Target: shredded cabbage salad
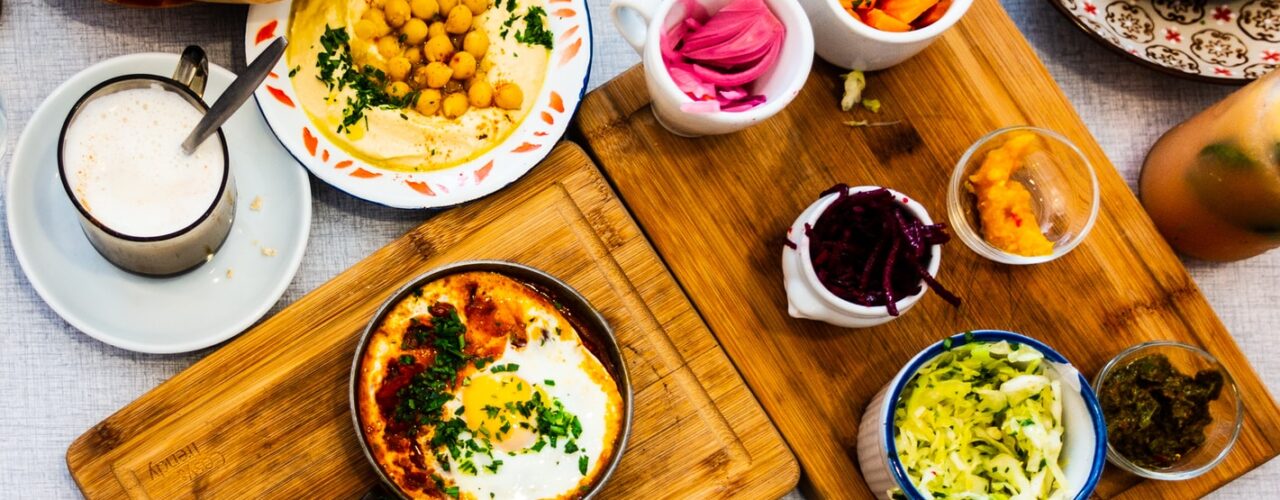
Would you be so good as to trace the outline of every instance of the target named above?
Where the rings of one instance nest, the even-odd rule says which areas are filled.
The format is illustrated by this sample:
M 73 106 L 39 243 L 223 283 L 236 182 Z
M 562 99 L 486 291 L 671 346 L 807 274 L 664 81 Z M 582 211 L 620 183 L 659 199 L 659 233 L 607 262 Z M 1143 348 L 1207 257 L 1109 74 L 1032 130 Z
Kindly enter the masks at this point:
M 925 498 L 988 499 L 1060 499 L 1067 495 L 1061 461 L 1063 438 L 1061 384 L 1046 377 L 1043 355 L 1033 348 L 1002 342 L 972 342 L 946 351 L 920 369 L 907 386 L 895 407 L 895 442 L 899 459 L 913 483 Z M 902 497 L 902 491 L 890 491 L 892 497 Z

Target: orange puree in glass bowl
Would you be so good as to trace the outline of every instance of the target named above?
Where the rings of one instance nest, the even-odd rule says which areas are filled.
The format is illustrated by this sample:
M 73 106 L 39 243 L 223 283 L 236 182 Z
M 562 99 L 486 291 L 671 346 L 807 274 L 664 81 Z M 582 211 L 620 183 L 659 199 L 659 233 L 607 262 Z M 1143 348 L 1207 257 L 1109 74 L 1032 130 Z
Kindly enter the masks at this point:
M 1006 252 L 1026 256 L 1043 256 L 1053 253 L 1053 243 L 1042 233 L 1033 210 L 1032 195 L 1021 182 L 1011 179 L 1012 175 L 1023 167 L 1026 157 L 1040 150 L 1039 141 L 1034 134 L 1027 132 L 1015 132 L 1001 146 L 988 152 L 978 170 L 967 179 L 966 188 L 976 196 L 983 237 L 992 245 Z

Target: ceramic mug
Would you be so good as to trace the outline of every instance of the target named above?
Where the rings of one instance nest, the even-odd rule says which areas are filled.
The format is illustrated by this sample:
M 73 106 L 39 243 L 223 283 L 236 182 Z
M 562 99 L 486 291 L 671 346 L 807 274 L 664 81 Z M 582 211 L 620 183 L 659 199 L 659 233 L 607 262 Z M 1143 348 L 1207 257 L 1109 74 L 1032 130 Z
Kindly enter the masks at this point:
M 942 33 L 958 22 L 972 4 L 972 0 L 955 0 L 939 20 L 921 29 L 905 32 L 887 32 L 868 26 L 843 9 L 838 0 L 798 0 L 812 24 L 817 53 L 822 59 L 842 68 L 868 71 L 884 69 L 898 64 L 920 52 Z
M 68 177 L 64 156 L 67 132 L 86 104 L 96 99 L 119 91 L 156 86 L 180 96 L 203 114 L 209 111 L 202 99 L 208 72 L 207 57 L 199 47 L 191 46 L 184 51 L 172 78 L 142 74 L 126 75 L 103 81 L 84 94 L 71 109 L 63 125 L 58 144 L 58 166 L 60 179 L 68 197 L 77 210 L 82 229 L 93 247 L 108 261 L 125 271 L 148 276 L 172 276 L 192 270 L 210 259 L 227 238 L 234 220 L 236 189 L 230 166 L 225 136 L 220 128 L 215 135 L 222 153 L 222 172 L 219 189 L 211 204 L 198 219 L 179 230 L 158 236 L 133 236 L 114 229 L 97 218 L 76 194 Z
M 697 113 L 682 111 L 681 106 L 695 101 L 679 89 L 665 68 L 659 42 L 664 34 L 686 17 L 685 0 L 613 0 L 611 7 L 612 21 L 625 40 L 640 54 L 645 70 L 646 85 L 652 101 L 652 108 L 658 121 L 671 132 L 683 136 L 715 135 L 731 133 L 763 121 L 782 110 L 800 91 L 808 77 L 812 65 L 814 41 L 809 21 L 795 0 L 763 0 L 786 29 L 780 56 L 775 65 L 752 84 L 755 93 L 766 96 L 766 102 L 746 111 Z M 731 0 L 694 0 L 710 12 L 716 12 Z
M 784 246 L 782 260 L 789 315 L 795 318 L 812 319 L 847 328 L 864 328 L 887 323 L 907 313 L 929 290 L 923 279 L 920 284 L 920 291 L 913 295 L 900 298 L 895 302 L 900 316 L 891 316 L 885 306 L 865 306 L 848 301 L 835 295 L 819 280 L 810 258 L 810 239 L 805 233 L 805 226 L 813 227 L 824 212 L 841 194 L 832 193 L 820 198 L 803 211 L 788 230 L 787 238 L 794 246 Z M 933 221 L 921 204 L 897 191 L 889 190 L 898 205 L 912 214 L 925 225 L 932 225 Z M 929 262 L 926 267 L 929 274 L 936 277 L 940 267 L 941 245 L 932 245 L 929 250 Z M 877 186 L 849 187 L 850 194 L 881 189 Z

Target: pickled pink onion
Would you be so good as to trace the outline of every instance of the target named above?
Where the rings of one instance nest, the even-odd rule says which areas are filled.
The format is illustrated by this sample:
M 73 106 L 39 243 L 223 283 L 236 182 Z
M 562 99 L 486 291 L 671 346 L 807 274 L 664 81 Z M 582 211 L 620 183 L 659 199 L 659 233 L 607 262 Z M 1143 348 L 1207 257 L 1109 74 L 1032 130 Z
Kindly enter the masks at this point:
M 710 18 L 697 0 L 683 0 L 687 18 L 674 26 L 659 40 L 662 57 L 673 80 L 680 89 L 696 101 L 714 101 L 716 105 L 686 105 L 681 108 L 689 112 L 745 111 L 765 102 L 765 95 L 751 95 L 745 87 L 757 80 L 777 63 L 786 28 L 761 0 L 733 0 Z

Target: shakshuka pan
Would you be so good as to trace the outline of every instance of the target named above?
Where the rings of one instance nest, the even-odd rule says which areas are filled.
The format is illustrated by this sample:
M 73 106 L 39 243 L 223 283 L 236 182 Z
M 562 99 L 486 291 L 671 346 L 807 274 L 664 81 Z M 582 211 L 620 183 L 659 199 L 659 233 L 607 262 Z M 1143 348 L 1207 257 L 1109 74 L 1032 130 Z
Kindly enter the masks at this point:
M 628 400 L 615 373 L 621 373 L 599 340 L 605 332 L 593 331 L 549 291 L 496 272 L 471 271 L 445 275 L 408 292 L 385 312 L 367 336 L 353 374 L 353 396 L 357 422 L 370 455 L 383 474 L 403 495 L 413 498 L 505 499 L 513 498 L 568 499 L 583 497 L 607 475 L 625 437 Z

